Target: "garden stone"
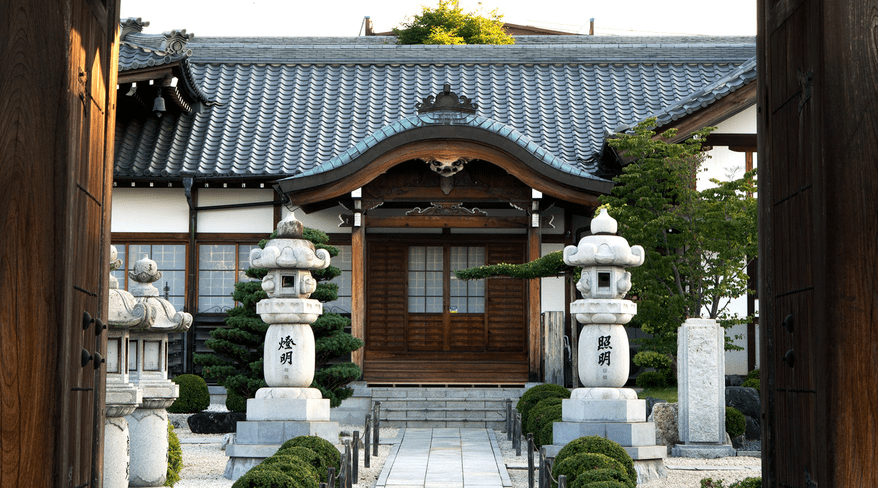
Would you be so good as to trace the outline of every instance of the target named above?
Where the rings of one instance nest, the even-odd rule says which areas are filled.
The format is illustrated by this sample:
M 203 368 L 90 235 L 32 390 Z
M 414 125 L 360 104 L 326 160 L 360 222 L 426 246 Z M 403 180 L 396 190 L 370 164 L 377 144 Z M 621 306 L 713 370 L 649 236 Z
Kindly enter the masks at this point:
M 742 375 L 728 374 L 725 378 L 725 383 L 726 387 L 735 387 L 740 386 L 747 377 L 746 375 Z
M 646 400 L 646 414 L 649 418 L 655 405 L 659 403 L 667 403 L 667 401 L 665 400 L 652 397 L 648 397 L 644 400 Z
M 761 418 L 761 407 L 759 393 L 755 388 L 745 387 L 727 387 L 725 391 L 726 402 L 726 406 L 735 408 L 748 417 Z
M 731 439 L 732 446 L 736 449 L 743 449 L 746 441 L 745 435 L 741 435 Z
M 655 443 L 658 445 L 663 445 L 670 449 L 679 442 L 678 423 L 678 403 L 656 403 L 647 421 L 655 423 Z
M 188 417 L 187 422 L 190 429 L 193 433 L 204 434 L 231 433 L 236 431 L 237 421 L 246 421 L 246 414 L 243 412 L 199 412 Z
M 746 427 L 745 434 L 746 438 L 750 440 L 761 440 L 761 425 L 760 421 L 756 418 L 745 416 L 746 423 Z

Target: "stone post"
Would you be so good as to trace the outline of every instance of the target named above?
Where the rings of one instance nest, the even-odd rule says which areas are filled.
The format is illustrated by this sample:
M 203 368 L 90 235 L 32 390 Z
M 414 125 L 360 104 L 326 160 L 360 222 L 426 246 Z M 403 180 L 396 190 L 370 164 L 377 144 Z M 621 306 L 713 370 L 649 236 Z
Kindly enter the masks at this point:
M 618 443 L 631 455 L 638 473 L 638 483 L 654 478 L 666 477 L 662 460 L 667 454 L 665 446 L 655 446 L 655 425 L 646 421 L 646 401 L 638 399 L 635 390 L 623 388 L 628 379 L 630 358 L 628 337 L 624 327 L 636 313 L 636 304 L 623 298 L 631 287 L 631 275 L 624 268 L 640 266 L 646 257 L 641 246 L 630 246 L 624 238 L 616 235 L 617 223 L 604 209 L 591 222 L 591 235 L 585 237 L 575 246 L 567 246 L 564 251 L 564 262 L 569 265 L 582 267 L 581 277 L 576 286 L 584 298 L 571 303 L 570 312 L 583 325 L 578 346 L 578 371 L 583 387 L 573 390 L 570 399 L 562 400 L 562 422 L 554 423 L 553 444 L 548 452 L 554 453 L 569 442 L 582 436 L 598 435 Z
M 679 403 L 678 424 L 680 443 L 672 449 L 672 455 L 680 457 L 713 458 L 736 455 L 734 448 L 726 442 L 725 421 L 725 381 L 724 332 L 722 328 L 714 319 L 687 319 L 678 331 L 678 397 Z
M 315 372 L 315 342 L 311 325 L 322 312 L 322 303 L 309 297 L 317 285 L 309 270 L 326 268 L 330 262 L 329 252 L 322 249 L 316 250 L 311 242 L 303 238 L 303 226 L 292 213 L 277 225 L 276 237 L 268 241 L 263 249 L 252 249 L 250 256 L 251 266 L 269 269 L 261 284 L 268 297 L 257 303 L 257 312 L 265 323 L 269 324 L 264 343 L 264 374 L 267 387 L 257 390 L 255 398 L 247 399 L 247 421 L 238 422 L 234 441 L 225 448 L 229 458 L 224 475 L 228 479 L 236 480 L 254 466 L 273 454 L 286 440 L 303 435 L 316 435 L 334 444 L 338 443 L 338 422 L 330 422 L 330 401 L 324 398 L 318 389 L 310 388 Z
M 118 289 L 118 280 L 111 274 L 109 278 L 109 304 L 107 356 L 106 406 L 105 411 L 103 487 L 108 488 L 127 488 L 129 484 L 130 450 L 130 434 L 128 422 L 125 417 L 131 414 L 142 401 L 142 391 L 130 383 L 127 358 L 127 346 L 129 338 L 129 328 L 143 325 L 149 317 L 145 306 L 137 301 L 128 291 Z M 121 264 L 115 247 L 111 245 L 111 271 L 116 269 Z
M 130 291 L 139 304 L 145 305 L 148 318 L 144 324 L 131 330 L 127 352 L 130 378 L 143 392 L 142 405 L 126 417 L 129 424 L 132 449 L 129 487 L 160 487 L 166 482 L 168 439 L 168 417 L 166 408 L 174 402 L 179 394 L 179 387 L 168 379 L 168 334 L 172 332 L 185 332 L 192 325 L 192 316 L 184 312 L 177 312 L 171 303 L 159 296 L 159 291 L 152 283 L 162 278 L 155 262 L 145 256 L 136 262 L 128 277 L 135 282 Z

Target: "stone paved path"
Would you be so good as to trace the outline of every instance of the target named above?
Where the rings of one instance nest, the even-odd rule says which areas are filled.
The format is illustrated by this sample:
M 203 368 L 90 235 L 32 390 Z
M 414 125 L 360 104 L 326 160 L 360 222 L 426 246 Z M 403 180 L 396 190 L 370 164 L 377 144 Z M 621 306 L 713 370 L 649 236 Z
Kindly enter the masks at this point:
M 461 428 L 409 428 L 400 432 L 402 440 L 392 448 L 375 488 L 496 488 L 511 487 L 511 483 L 493 430 Z

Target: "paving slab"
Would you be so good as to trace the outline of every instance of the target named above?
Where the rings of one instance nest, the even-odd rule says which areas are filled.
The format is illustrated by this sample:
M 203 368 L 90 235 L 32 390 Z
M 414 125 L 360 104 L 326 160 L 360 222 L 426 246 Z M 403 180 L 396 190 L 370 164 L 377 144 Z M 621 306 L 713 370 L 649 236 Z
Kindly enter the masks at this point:
M 401 439 L 392 449 L 376 484 L 376 488 L 510 488 L 511 483 L 493 431 L 482 428 L 408 428 L 400 432 Z

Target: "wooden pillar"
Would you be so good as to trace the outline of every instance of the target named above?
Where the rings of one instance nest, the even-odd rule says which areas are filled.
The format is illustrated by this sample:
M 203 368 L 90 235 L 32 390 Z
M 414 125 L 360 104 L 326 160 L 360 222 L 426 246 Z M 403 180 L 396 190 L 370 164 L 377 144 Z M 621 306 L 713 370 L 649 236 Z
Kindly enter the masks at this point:
M 878 235 L 878 208 L 873 201 L 878 184 L 878 70 L 875 22 L 878 0 L 804 0 L 793 3 L 759 0 L 758 70 L 759 220 L 759 275 L 763 482 L 764 487 L 841 487 L 878 486 L 878 404 L 875 400 L 878 383 L 878 257 L 874 249 Z
M 365 316 L 366 312 L 365 301 L 365 275 L 366 271 L 365 262 L 365 240 L 365 225 L 353 226 L 351 240 L 351 294 L 351 335 L 365 341 Z M 365 346 L 351 353 L 352 361 L 363 370 Z
M 529 381 L 541 381 L 541 326 L 540 322 L 541 308 L 541 279 L 528 279 L 528 295 L 529 359 Z M 532 261 L 541 257 L 541 233 L 539 225 L 539 215 L 537 215 L 537 226 L 532 225 L 528 226 L 528 261 Z

